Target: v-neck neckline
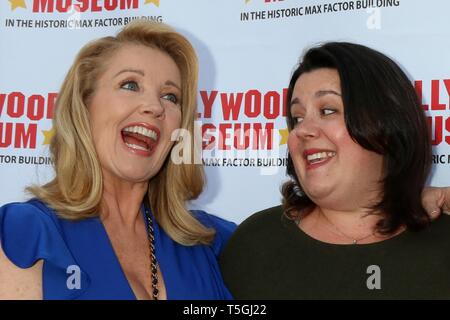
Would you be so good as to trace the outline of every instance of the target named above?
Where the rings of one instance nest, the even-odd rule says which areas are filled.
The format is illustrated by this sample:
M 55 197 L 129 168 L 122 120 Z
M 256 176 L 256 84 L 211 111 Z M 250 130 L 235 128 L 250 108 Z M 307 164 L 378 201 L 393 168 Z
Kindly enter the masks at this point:
M 112 257 L 114 257 L 114 261 L 121 275 L 121 281 L 124 282 L 129 294 L 134 300 L 138 300 L 128 280 L 117 255 L 115 251 L 106 229 L 100 217 L 95 218 L 98 223 L 104 237 L 108 245 L 108 249 Z M 160 233 L 159 226 L 152 212 L 149 208 L 149 213 L 153 221 L 154 232 L 155 240 L 155 246 L 157 261 L 160 268 L 161 273 L 163 276 L 166 294 L 166 300 L 169 300 L 168 282 L 163 272 L 162 254 L 160 254 L 160 247 L 161 249 L 160 240 Z M 148 227 L 146 219 L 145 220 L 144 205 L 141 208 L 141 216 L 144 220 L 146 227 Z

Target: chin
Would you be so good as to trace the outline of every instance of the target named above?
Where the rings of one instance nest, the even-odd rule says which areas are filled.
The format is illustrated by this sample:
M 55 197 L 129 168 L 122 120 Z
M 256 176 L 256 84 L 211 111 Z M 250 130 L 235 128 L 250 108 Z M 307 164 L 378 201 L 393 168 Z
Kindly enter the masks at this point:
M 332 189 L 321 186 L 314 186 L 312 187 L 304 188 L 304 190 L 308 197 L 315 202 L 316 202 L 316 199 L 321 199 L 330 195 Z
M 120 178 L 125 181 L 134 182 L 139 183 L 149 181 L 156 173 L 149 172 L 147 167 L 146 170 L 137 170 L 135 166 L 134 168 L 128 168 L 120 172 Z
M 140 184 L 143 183 L 148 183 L 150 180 L 150 178 L 145 177 L 133 177 L 127 176 L 129 177 L 123 177 L 123 180 L 132 183 Z

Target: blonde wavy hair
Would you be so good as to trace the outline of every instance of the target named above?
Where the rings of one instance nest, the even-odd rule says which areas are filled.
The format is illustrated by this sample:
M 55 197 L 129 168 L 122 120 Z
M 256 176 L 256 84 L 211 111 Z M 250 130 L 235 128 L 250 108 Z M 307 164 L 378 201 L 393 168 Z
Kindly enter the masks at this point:
M 100 76 L 104 71 L 108 60 L 118 49 L 128 44 L 139 44 L 166 52 L 175 62 L 180 70 L 182 83 L 182 115 L 181 128 L 188 130 L 193 137 L 195 117 L 198 75 L 198 62 L 194 49 L 187 39 L 165 24 L 150 21 L 134 20 L 114 37 L 104 37 L 89 43 L 80 50 L 62 85 L 57 100 L 53 126 L 55 133 L 50 145 L 50 152 L 54 160 L 55 178 L 44 186 L 29 186 L 27 191 L 48 204 L 61 218 L 76 220 L 97 216 L 102 208 L 103 180 L 101 168 L 91 136 L 89 114 L 87 106 Z M 215 234 L 214 230 L 205 227 L 186 209 L 186 201 L 197 198 L 204 186 L 204 174 L 202 165 L 194 164 L 174 164 L 168 156 L 161 170 L 149 181 L 148 196 L 149 204 L 159 224 L 174 241 L 184 245 L 207 244 L 211 242 Z M 192 138 L 190 150 L 195 150 Z

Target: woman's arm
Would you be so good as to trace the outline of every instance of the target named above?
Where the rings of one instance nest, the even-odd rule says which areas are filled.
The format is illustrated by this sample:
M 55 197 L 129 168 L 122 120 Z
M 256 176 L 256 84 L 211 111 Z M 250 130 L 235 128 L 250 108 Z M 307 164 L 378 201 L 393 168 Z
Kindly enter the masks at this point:
M 42 274 L 43 260 L 39 260 L 35 265 L 27 269 L 22 269 L 16 266 L 8 259 L 0 245 L 0 300 L 10 299 L 13 300 L 35 300 L 42 299 Z

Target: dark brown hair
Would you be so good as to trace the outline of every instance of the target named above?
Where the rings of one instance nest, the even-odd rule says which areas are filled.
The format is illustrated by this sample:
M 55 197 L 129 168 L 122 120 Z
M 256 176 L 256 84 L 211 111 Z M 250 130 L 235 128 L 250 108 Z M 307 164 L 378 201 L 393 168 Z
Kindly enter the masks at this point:
M 412 84 L 406 75 L 396 63 L 382 53 L 361 45 L 342 42 L 330 42 L 308 50 L 292 75 L 287 94 L 287 121 L 289 130 L 293 130 L 294 122 L 290 110 L 290 104 L 296 80 L 303 74 L 321 68 L 331 68 L 338 72 L 340 79 L 346 127 L 353 140 L 364 148 L 382 155 L 384 159 L 385 175 L 383 179 L 382 200 L 371 208 L 374 214 L 383 214 L 376 228 L 378 232 L 385 234 L 393 233 L 402 225 L 413 230 L 419 230 L 428 225 L 430 220 L 421 203 L 421 195 L 431 166 L 431 143 L 425 115 Z M 291 157 L 288 155 L 287 173 L 291 179 L 282 186 L 284 212 L 291 218 L 297 218 L 298 214 L 307 214 L 316 206 L 303 191 L 296 175 Z

